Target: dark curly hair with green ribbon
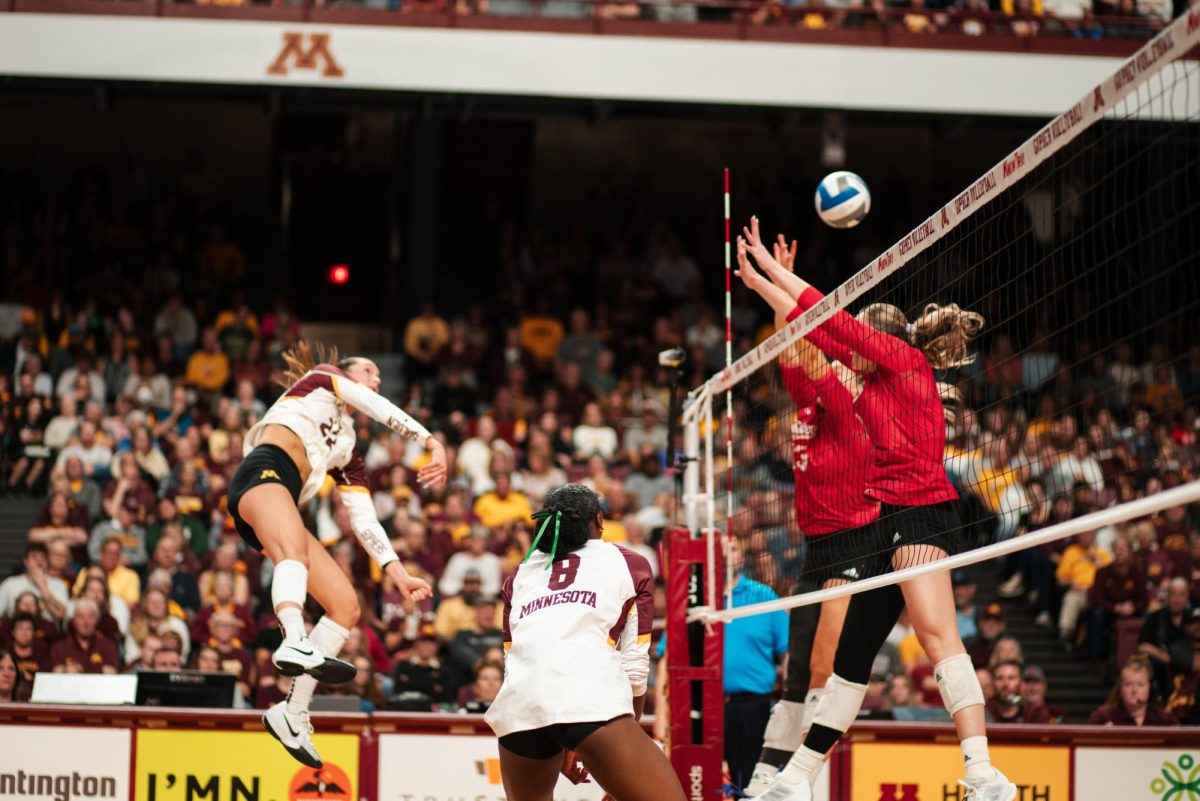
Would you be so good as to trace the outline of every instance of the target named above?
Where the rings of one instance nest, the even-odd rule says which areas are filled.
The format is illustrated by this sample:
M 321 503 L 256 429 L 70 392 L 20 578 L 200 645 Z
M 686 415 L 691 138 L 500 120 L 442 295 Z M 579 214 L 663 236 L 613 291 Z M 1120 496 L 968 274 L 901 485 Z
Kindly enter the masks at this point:
M 600 500 L 595 492 L 583 484 L 572 483 L 557 487 L 547 494 L 542 509 L 533 515 L 533 519 L 540 524 L 534 541 L 525 558 L 526 562 L 535 550 L 550 554 L 552 562 L 556 555 L 573 552 L 583 547 L 591 537 L 591 524 L 601 512 Z

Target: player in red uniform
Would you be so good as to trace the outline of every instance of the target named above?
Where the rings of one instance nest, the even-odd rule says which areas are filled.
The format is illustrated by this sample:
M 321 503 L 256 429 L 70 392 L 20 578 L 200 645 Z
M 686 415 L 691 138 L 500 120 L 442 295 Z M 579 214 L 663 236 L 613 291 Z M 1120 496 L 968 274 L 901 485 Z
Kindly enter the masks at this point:
M 830 588 L 885 571 L 887 566 L 873 556 L 878 538 L 874 524 L 879 516 L 879 503 L 865 494 L 872 449 L 866 430 L 854 411 L 852 395 L 859 391 L 859 378 L 841 365 L 831 366 L 816 347 L 803 338 L 779 357 L 780 375 L 798 410 L 793 427 L 794 506 L 797 524 L 807 541 L 804 581 L 810 587 Z M 846 597 L 791 609 L 788 664 L 782 700 L 773 707 L 764 738 L 764 747 L 746 794 L 752 797 L 766 791 L 778 772 L 801 745 L 833 667 L 834 655 L 850 599 Z M 738 242 L 738 274 L 748 288 L 760 295 L 773 309 L 778 329 L 795 306 L 794 298 L 758 273 L 749 260 L 744 242 Z
M 881 526 L 894 570 L 929 563 L 956 551 L 952 535 L 961 527 L 955 505 L 957 494 L 944 471 L 945 410 L 933 371 L 969 363 L 967 344 L 983 325 L 982 317 L 955 307 L 931 304 L 913 325 L 896 306 L 872 304 L 856 319 L 841 311 L 812 334 L 811 340 L 830 356 L 852 367 L 863 379 L 863 389 L 854 404 L 874 447 L 867 494 L 881 502 Z M 856 717 L 864 698 L 872 661 L 905 605 L 921 645 L 932 663 L 942 699 L 954 720 L 964 754 L 966 801 L 1014 801 L 1017 787 L 991 765 L 987 742 L 982 690 L 958 631 L 949 571 L 941 571 L 852 597 L 831 675 L 804 743 L 760 801 L 807 801 L 811 798 L 810 777 L 819 771 L 822 761 Z M 825 297 L 781 264 L 761 241 L 756 217 L 742 239 L 751 256 L 772 282 L 798 299 L 792 319 Z
M 407 575 L 376 517 L 359 455 L 354 452 L 355 428 L 351 414 L 356 409 L 412 439 L 424 441 L 433 458 L 419 473 L 419 481 L 427 487 L 441 486 L 447 476 L 444 447 L 413 419 L 377 393 L 380 383 L 378 367 L 370 359 L 355 357 L 316 364 L 311 347 L 303 342 L 285 354 L 287 390 L 245 436 L 245 457 L 229 483 L 227 507 L 245 543 L 266 553 L 274 564 L 271 592 L 274 608 L 284 631 L 284 641 L 271 657 L 279 672 L 295 678 L 287 701 L 272 706 L 263 716 L 264 727 L 299 761 L 317 769 L 323 765 L 311 742 L 308 705 L 317 682 L 343 683 L 354 678 L 355 667 L 336 658 L 360 614 L 355 588 L 320 543 L 307 532 L 298 507 L 313 497 L 329 474 L 350 514 L 352 529 L 371 557 L 404 594 L 420 601 L 432 592 L 423 580 Z M 326 613 L 307 636 L 302 610 L 309 590 Z
M 560 770 L 574 781 L 581 779 L 576 757 L 607 792 L 621 801 L 685 801 L 685 795 L 669 761 L 638 724 L 644 705 L 649 667 L 649 647 L 653 616 L 653 576 L 643 556 L 601 539 L 603 518 L 597 494 L 582 484 L 565 484 L 550 492 L 535 519 L 543 521 L 528 555 L 504 586 L 505 679 L 485 718 L 498 737 L 503 786 L 508 801 L 551 801 Z

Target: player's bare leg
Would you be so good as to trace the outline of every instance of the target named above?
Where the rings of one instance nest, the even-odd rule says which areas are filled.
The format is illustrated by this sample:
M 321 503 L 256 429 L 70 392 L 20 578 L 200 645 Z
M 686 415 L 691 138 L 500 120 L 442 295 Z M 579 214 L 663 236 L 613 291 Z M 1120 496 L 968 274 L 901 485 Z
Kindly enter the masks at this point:
M 553 801 L 553 793 L 559 776 L 562 763 L 562 756 L 561 752 L 547 759 L 532 759 L 518 755 L 501 745 L 499 749 L 501 776 L 506 798 L 510 801 Z
M 673 768 L 665 754 L 644 731 L 632 716 L 625 716 L 611 721 L 584 739 L 576 750 L 593 779 L 616 801 L 686 801 L 686 797 Z

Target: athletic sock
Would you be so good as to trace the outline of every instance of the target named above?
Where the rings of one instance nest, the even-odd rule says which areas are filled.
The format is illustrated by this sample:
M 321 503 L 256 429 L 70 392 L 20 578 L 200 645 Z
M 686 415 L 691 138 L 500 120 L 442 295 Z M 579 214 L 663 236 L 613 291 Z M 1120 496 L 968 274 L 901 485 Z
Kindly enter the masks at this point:
M 276 612 L 277 616 L 283 629 L 286 640 L 294 640 L 303 637 L 306 633 L 302 610 L 291 605 L 280 608 Z
M 288 713 L 297 714 L 307 712 L 318 681 L 312 676 L 305 674 L 293 678 L 292 686 L 286 701 L 286 709 Z
M 991 764 L 988 746 L 988 741 L 986 736 L 965 737 L 961 742 L 961 747 L 964 757 L 966 778 L 970 780 L 991 780 L 995 775 L 995 771 Z
M 823 754 L 812 749 L 806 744 L 796 751 L 785 767 L 779 774 L 778 778 L 785 783 L 794 785 L 809 782 L 813 776 L 819 772 L 824 758 Z

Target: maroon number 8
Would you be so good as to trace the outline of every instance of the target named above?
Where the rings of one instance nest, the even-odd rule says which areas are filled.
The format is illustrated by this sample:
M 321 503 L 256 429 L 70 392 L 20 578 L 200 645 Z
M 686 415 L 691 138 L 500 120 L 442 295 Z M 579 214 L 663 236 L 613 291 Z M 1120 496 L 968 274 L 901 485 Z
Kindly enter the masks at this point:
M 581 561 L 577 554 L 570 553 L 553 563 L 552 574 L 548 585 L 550 590 L 560 590 L 570 586 L 575 581 Z

